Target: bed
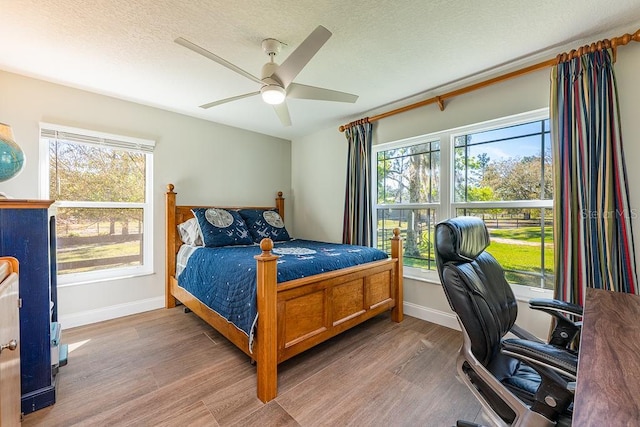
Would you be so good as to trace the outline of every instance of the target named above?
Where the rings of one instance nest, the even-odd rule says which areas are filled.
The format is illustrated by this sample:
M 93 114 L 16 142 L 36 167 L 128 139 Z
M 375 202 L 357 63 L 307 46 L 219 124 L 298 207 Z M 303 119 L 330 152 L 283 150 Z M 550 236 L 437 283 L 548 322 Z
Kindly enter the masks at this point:
M 196 206 L 176 205 L 176 195 L 173 184 L 168 184 L 166 196 L 166 239 L 167 243 L 166 264 L 166 308 L 173 308 L 180 302 L 201 318 L 229 340 L 256 362 L 257 376 L 257 397 L 265 403 L 277 397 L 277 368 L 278 364 L 350 328 L 391 309 L 391 321 L 399 322 L 403 321 L 402 256 L 402 242 L 397 228 L 391 240 L 391 256 L 384 259 L 285 281 L 278 282 L 278 268 L 279 256 L 273 252 L 285 253 L 286 242 L 275 242 L 270 238 L 265 238 L 251 248 L 255 256 L 246 255 L 254 266 L 257 320 L 249 333 L 236 326 L 180 285 L 176 273 L 178 265 L 178 254 L 184 245 L 177 228 L 203 209 L 208 210 L 212 206 Z M 284 219 L 284 199 L 280 191 L 275 200 L 275 206 L 252 207 L 218 206 L 214 207 L 230 211 L 245 209 L 260 211 L 275 211 Z

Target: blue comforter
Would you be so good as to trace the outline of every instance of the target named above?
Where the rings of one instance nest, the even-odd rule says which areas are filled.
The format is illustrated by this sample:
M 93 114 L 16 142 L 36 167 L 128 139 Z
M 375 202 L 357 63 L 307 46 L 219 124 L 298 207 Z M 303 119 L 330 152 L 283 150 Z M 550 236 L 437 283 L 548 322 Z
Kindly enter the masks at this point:
M 178 284 L 249 336 L 257 315 L 256 290 L 256 261 L 253 256 L 261 254 L 258 244 L 250 246 L 231 246 L 212 248 L 198 248 L 189 258 L 185 268 L 178 278 Z M 386 259 L 388 255 L 384 252 L 374 248 L 360 246 L 336 244 L 302 240 L 292 240 L 284 242 L 276 242 L 272 252 L 280 257 L 277 262 L 277 279 L 279 283 L 369 262 Z

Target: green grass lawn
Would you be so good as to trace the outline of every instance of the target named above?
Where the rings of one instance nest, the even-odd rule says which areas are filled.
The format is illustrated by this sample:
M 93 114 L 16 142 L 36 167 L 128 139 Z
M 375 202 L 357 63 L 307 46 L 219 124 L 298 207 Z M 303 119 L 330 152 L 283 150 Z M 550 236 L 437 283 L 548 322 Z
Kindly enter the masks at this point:
M 487 251 L 493 255 L 506 270 L 540 272 L 541 262 L 541 255 L 539 246 L 510 244 L 499 242 L 492 242 Z M 545 273 L 549 274 L 553 273 L 553 248 L 549 247 L 545 247 L 544 253 L 545 261 Z
M 490 230 L 491 237 L 495 237 L 512 239 L 530 242 L 540 243 L 541 238 L 541 227 L 521 227 L 523 228 L 499 229 L 494 229 Z M 545 242 L 552 243 L 553 241 L 553 231 L 551 227 L 545 227 L 545 232 L 544 236 Z
M 67 248 L 58 248 L 57 257 L 57 262 L 67 262 L 91 259 L 97 259 L 135 255 L 140 254 L 140 243 L 135 240 L 130 242 L 99 244 L 94 244 L 78 246 Z
M 76 245 L 65 248 L 59 248 L 57 253 L 58 273 L 62 275 L 65 274 L 78 273 L 140 264 L 140 241 L 130 241 L 130 242 Z M 88 260 L 93 260 L 90 266 L 84 265 L 78 265 L 79 262 Z M 134 258 L 130 261 L 125 261 L 120 257 L 127 257 L 128 255 Z
M 505 270 L 509 270 L 539 273 L 541 265 L 540 250 L 538 246 L 526 245 L 519 245 L 497 242 L 492 242 L 487 251 L 495 257 Z M 548 246 L 545 250 L 545 274 L 553 274 L 553 249 Z M 429 263 L 426 259 L 422 259 L 405 257 L 405 265 L 420 268 L 428 268 Z M 435 262 L 433 259 L 430 264 L 433 270 L 435 268 Z

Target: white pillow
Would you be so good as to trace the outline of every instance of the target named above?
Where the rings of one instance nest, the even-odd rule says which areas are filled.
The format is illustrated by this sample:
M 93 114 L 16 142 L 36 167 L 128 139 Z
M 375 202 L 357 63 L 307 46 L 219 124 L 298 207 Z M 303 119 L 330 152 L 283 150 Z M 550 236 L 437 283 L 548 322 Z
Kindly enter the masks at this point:
M 178 229 L 181 239 L 183 243 L 192 246 L 204 246 L 202 237 L 198 223 L 197 218 L 192 218 L 178 225 Z

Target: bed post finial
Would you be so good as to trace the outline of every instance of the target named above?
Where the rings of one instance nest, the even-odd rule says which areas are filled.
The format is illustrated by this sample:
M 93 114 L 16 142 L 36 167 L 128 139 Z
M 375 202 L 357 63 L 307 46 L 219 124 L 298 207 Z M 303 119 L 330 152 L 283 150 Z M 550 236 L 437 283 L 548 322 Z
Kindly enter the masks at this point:
M 267 256 L 271 255 L 271 251 L 273 248 L 273 241 L 269 238 L 263 238 L 260 243 L 260 247 L 262 251 L 262 256 Z
M 168 183 L 170 184 L 167 184 L 167 193 L 172 193 L 175 191 L 173 191 L 175 187 L 172 183 Z

